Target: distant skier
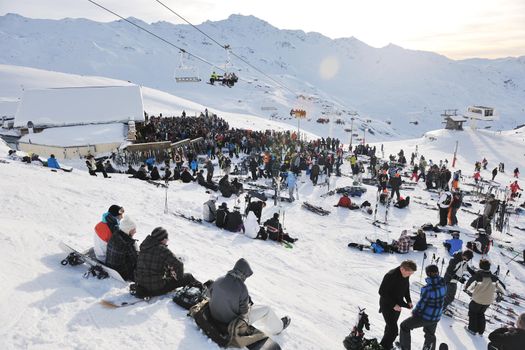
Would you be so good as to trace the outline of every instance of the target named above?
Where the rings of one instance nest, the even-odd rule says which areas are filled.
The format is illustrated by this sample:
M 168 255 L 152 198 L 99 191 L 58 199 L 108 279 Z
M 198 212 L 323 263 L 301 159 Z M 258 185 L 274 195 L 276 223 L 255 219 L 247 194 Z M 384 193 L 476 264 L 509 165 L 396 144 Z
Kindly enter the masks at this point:
M 498 170 L 496 166 L 492 171 L 492 180 L 493 182 L 498 173 Z

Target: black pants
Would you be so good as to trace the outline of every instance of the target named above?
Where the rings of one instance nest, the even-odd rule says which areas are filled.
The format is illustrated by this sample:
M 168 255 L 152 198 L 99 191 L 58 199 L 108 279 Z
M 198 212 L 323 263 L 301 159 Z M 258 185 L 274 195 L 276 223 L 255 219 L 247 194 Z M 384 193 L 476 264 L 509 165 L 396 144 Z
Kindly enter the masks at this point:
M 440 216 L 439 225 L 441 226 L 445 226 L 447 225 L 448 215 L 448 208 L 439 208 L 439 218 Z
M 436 341 L 435 332 L 437 327 L 438 321 L 426 321 L 419 317 L 415 316 L 411 316 L 402 322 L 400 326 L 400 342 L 402 350 L 411 350 L 411 340 L 410 331 L 416 328 L 424 327 L 423 328 L 425 335 L 424 349 L 435 350 L 436 346 Z
M 148 295 L 151 296 L 156 296 L 165 294 L 174 290 L 180 287 L 181 287 L 194 283 L 198 283 L 198 281 L 194 278 L 192 274 L 186 273 L 182 276 L 182 278 L 176 280 L 174 279 L 168 279 L 165 284 L 161 289 L 152 291 L 148 290 Z
M 400 199 L 400 195 L 399 188 L 392 188 L 392 190 L 390 198 L 393 198 L 394 196 L 395 193 L 397 197 L 397 201 L 401 200 Z
M 385 321 L 385 325 L 384 334 L 382 339 L 380 343 L 385 349 L 391 349 L 396 338 L 399 332 L 397 322 L 400 316 L 400 312 L 396 311 L 391 307 L 387 307 L 381 306 L 381 312 Z
M 480 334 L 484 334 L 486 324 L 485 315 L 486 310 L 488 309 L 489 305 L 482 305 L 475 302 L 471 301 L 469 305 L 469 313 L 468 311 L 469 321 L 468 328 L 472 331 Z
M 448 284 L 447 282 L 447 291 L 444 300 L 443 309 L 444 309 L 451 303 L 455 300 L 455 295 L 457 291 L 457 283 L 453 283 L 449 282 Z
M 318 178 L 318 174 L 314 175 L 313 173 L 311 176 L 311 180 L 314 186 L 317 185 Z
M 454 226 L 458 224 L 457 216 L 457 212 L 458 208 L 453 207 L 452 209 L 451 207 L 451 225 Z
M 206 180 L 209 184 L 210 183 L 212 182 L 213 172 L 207 172 L 207 176 Z

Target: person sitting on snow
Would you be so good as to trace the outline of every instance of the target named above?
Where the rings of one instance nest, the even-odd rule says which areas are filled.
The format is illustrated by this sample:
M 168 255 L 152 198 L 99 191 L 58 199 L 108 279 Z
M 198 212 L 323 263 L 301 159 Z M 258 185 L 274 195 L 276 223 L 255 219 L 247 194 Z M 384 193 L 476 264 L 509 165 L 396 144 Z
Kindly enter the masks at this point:
M 462 246 L 463 242 L 460 238 L 460 234 L 458 233 L 452 233 L 452 239 L 446 240 L 443 244 L 447 250 L 450 255 L 452 256 L 457 252 L 462 250 Z
M 214 222 L 216 218 L 217 209 L 216 206 L 216 202 L 218 198 L 218 196 L 214 194 L 211 194 L 209 200 L 203 204 L 203 220 L 209 222 Z
M 224 201 L 217 210 L 216 213 L 216 220 L 215 222 L 217 227 L 221 228 L 225 228 L 226 226 L 228 216 L 229 212 L 227 205 Z
M 210 313 L 213 319 L 227 325 L 237 318 L 241 317 L 250 325 L 257 322 L 257 328 L 270 335 L 275 335 L 280 333 L 290 325 L 290 317 L 286 316 L 279 318 L 271 308 L 267 306 L 255 306 L 252 301 L 245 283 L 246 279 L 251 276 L 253 272 L 249 264 L 245 259 L 241 258 L 235 264 L 234 268 L 228 272 L 225 276 L 218 278 L 211 286 L 209 290 L 210 299 L 209 302 Z
M 478 237 L 473 241 L 467 242 L 466 247 L 479 254 L 485 255 L 486 254 L 490 251 L 490 248 L 492 244 L 492 241 L 490 237 L 486 234 L 485 230 L 480 228 L 479 230 L 478 228 Z
M 51 154 L 47 161 L 47 167 L 56 169 L 60 169 L 60 166 L 57 160 L 56 159 L 54 154 Z
M 270 239 L 276 241 L 280 242 L 283 240 L 292 243 L 296 242 L 299 239 L 291 237 L 283 231 L 281 224 L 279 222 L 279 213 L 274 213 L 272 218 L 267 220 L 264 224 L 266 230 Z
M 428 247 L 428 246 L 426 238 L 426 234 L 424 230 L 420 228 L 419 230 L 418 228 L 417 234 L 413 236 L 409 236 L 412 241 L 413 250 L 416 251 L 425 251 Z
M 119 224 L 120 220 L 122 220 L 124 212 L 124 208 L 117 205 L 111 205 L 107 212 L 102 215 L 102 220 L 94 228 L 95 232 L 94 237 L 94 250 L 95 256 L 99 261 L 104 262 L 106 261 L 106 256 L 107 244 L 112 236 L 119 228 Z
M 392 244 L 394 251 L 401 254 L 405 254 L 409 252 L 411 244 L 412 243 L 407 230 L 403 230 L 400 235 L 399 239 L 392 242 Z
M 190 273 L 184 273 L 184 265 L 171 251 L 167 246 L 168 238 L 168 234 L 167 230 L 161 227 L 157 227 L 144 240 L 140 246 L 140 250 L 137 260 L 137 265 L 135 273 L 136 284 L 135 288 L 137 297 L 155 296 L 164 294 L 184 286 L 194 284 L 200 284 Z
M 353 204 L 350 199 L 349 196 L 348 192 L 344 192 L 342 197 L 339 200 L 338 204 L 334 205 L 336 207 L 342 207 L 350 209 L 358 209 L 359 207 Z
M 234 206 L 234 211 L 227 214 L 226 223 L 225 229 L 226 229 L 231 232 L 238 232 L 243 231 L 244 233 L 244 229 L 243 220 L 239 210 L 241 209 L 237 206 Z
M 138 252 L 135 239 L 132 238 L 136 233 L 136 224 L 127 216 L 122 219 L 116 232 L 111 237 L 107 245 L 105 265 L 117 271 L 125 281 L 135 281 L 134 274 L 137 262 Z
M 408 196 L 405 198 L 404 199 L 401 195 L 399 199 L 394 205 L 394 207 L 400 208 L 400 209 L 404 208 L 408 206 L 410 202 L 410 196 Z

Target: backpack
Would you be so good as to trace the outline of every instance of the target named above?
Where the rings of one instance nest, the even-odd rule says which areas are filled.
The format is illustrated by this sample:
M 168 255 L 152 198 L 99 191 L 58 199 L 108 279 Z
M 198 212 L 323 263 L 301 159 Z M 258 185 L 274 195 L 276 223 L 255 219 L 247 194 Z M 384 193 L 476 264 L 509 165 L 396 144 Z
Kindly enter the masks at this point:
M 449 194 L 446 194 L 446 197 L 444 201 L 443 202 L 444 205 L 450 205 L 452 198 L 453 197 Z
M 199 303 L 191 307 L 189 311 L 189 315 L 193 317 L 199 328 L 213 341 L 221 347 L 226 347 L 230 342 L 231 338 L 227 330 L 227 325 L 221 323 L 216 321 L 212 318 L 211 313 L 209 307 L 209 299 L 204 299 Z
M 181 288 L 177 289 L 173 298 L 173 302 L 187 310 L 189 310 L 193 306 L 205 299 L 206 292 L 206 288 L 202 286 L 192 286 L 188 285 Z

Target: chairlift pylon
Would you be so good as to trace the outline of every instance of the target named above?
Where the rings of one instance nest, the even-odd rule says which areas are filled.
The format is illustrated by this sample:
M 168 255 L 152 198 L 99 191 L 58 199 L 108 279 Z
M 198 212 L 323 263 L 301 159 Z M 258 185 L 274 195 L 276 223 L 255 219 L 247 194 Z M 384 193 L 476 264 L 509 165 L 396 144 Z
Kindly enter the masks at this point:
M 188 66 L 184 64 L 184 57 L 185 51 L 180 51 L 180 61 L 178 66 L 175 71 L 175 79 L 177 83 L 196 82 L 200 82 L 201 80 L 199 73 L 197 68 L 192 66 Z

